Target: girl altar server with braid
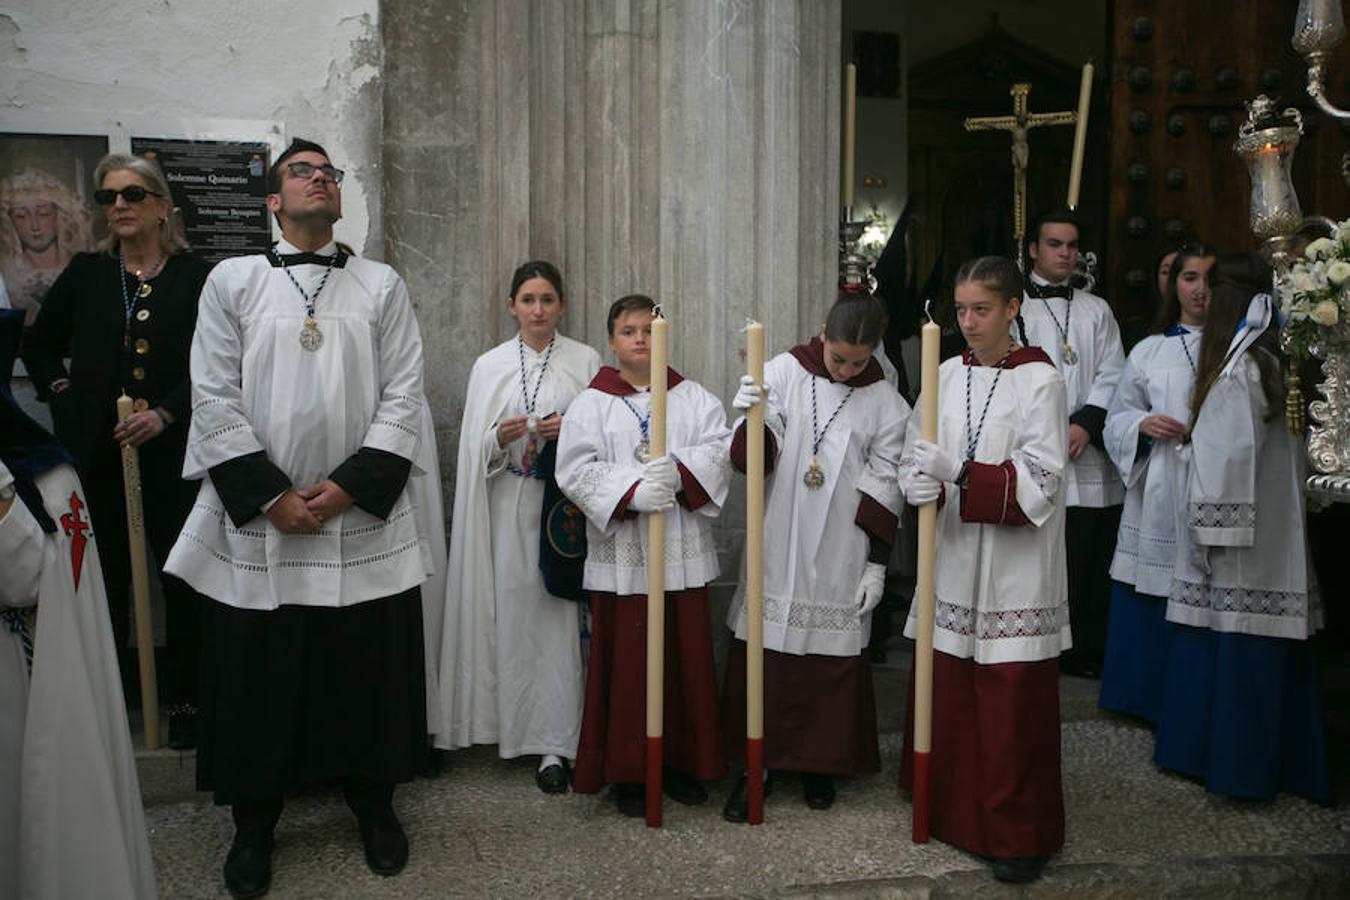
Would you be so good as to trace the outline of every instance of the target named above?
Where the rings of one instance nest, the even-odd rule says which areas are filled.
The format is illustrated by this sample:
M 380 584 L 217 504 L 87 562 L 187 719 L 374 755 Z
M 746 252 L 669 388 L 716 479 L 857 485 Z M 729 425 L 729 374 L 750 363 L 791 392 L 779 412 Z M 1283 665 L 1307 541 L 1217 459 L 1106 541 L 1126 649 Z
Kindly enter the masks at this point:
M 903 504 L 895 476 L 910 408 L 885 379 L 873 352 L 886 329 L 886 312 L 878 299 L 866 294 L 843 297 L 830 309 L 820 335 L 772 359 L 764 369 L 764 398 L 746 375 L 733 404 L 743 410 L 765 401 L 766 520 L 781 526 L 780 539 L 764 542 L 764 741 L 766 770 L 800 771 L 805 802 L 812 809 L 828 809 L 835 799 L 834 776 L 876 772 L 880 768 L 873 683 L 865 652 L 869 642 L 872 613 L 884 594 L 885 568 Z M 728 624 L 734 631 L 724 688 L 723 710 L 729 756 L 744 762 L 746 720 L 746 613 L 743 595 L 730 609 Z M 747 785 L 743 774 L 723 807 L 726 820 L 747 821 Z M 745 469 L 745 421 L 740 422 L 732 446 L 732 465 Z
M 574 757 L 579 736 L 583 678 L 577 606 L 550 593 L 540 572 L 540 531 L 546 479 L 552 477 L 552 453 L 542 456 L 548 442 L 557 440 L 566 409 L 597 373 L 601 362 L 595 350 L 556 331 L 566 303 L 562 277 L 555 266 L 543 260 L 522 264 L 513 275 L 507 308 L 520 327 L 517 335 L 477 358 L 470 375 L 462 424 L 449 570 L 457 575 L 449 582 L 441 666 L 449 704 L 447 733 L 436 741 L 447 749 L 496 742 L 501 758 L 540 755 L 535 781 L 546 794 L 567 791 L 567 760 Z
M 648 425 L 650 414 L 650 341 L 654 302 L 648 297 L 632 294 L 613 303 L 608 314 L 609 344 L 619 368 L 604 367 L 570 406 L 559 437 L 556 476 L 562 490 L 586 515 L 588 548 L 583 584 L 590 594 L 593 625 L 574 789 L 579 793 L 596 793 L 608 782 L 619 810 L 630 817 L 645 814 L 645 651 L 648 517 L 639 514 L 665 510 L 665 569 L 664 792 L 685 805 L 706 802 L 708 792 L 699 781 L 720 778 L 725 770 L 718 716 L 707 585 L 720 572 L 711 522 L 720 512 L 730 487 L 729 431 L 721 401 L 697 383 L 667 369 L 666 456 L 650 459 Z
M 1162 294 L 1164 299 L 1154 333 L 1140 341 L 1130 352 L 1105 423 L 1104 438 L 1107 451 L 1127 487 L 1120 528 L 1110 572 L 1113 584 L 1108 634 L 1099 703 L 1105 709 L 1134 716 L 1156 725 L 1166 670 L 1167 629 L 1165 615 L 1175 559 L 1178 498 L 1184 494 L 1187 473 L 1182 440 L 1186 432 L 1195 371 L 1210 294 L 1209 273 L 1215 262 L 1215 251 L 1203 243 L 1186 246 L 1174 255 Z
M 1209 312 L 1197 359 L 1196 388 L 1190 415 L 1189 467 L 1178 534 L 1175 568 L 1166 614 L 1171 627 L 1165 692 L 1160 709 L 1154 759 L 1158 766 L 1202 780 L 1209 792 L 1250 799 L 1270 799 L 1283 791 L 1325 804 L 1332 802 L 1319 678 L 1311 636 L 1322 627 L 1323 612 L 1305 540 L 1304 451 L 1300 437 L 1289 433 L 1284 416 L 1285 390 L 1273 304 L 1264 287 L 1270 284 L 1269 270 L 1250 257 L 1221 260 L 1215 267 Z
M 956 316 L 969 347 L 940 367 L 938 442 L 921 440 L 917 417 L 910 418 L 899 483 L 911 505 L 939 502 L 936 551 L 931 770 L 931 834 L 940 839 L 991 860 L 998 880 L 1020 882 L 1037 878 L 1046 858 L 1062 846 L 1064 837 L 1057 656 L 1071 644 L 1064 551 L 1065 489 L 1068 443 L 1064 380 L 1040 348 L 1018 346 L 1009 330 L 1021 307 L 1022 279 L 1014 263 L 1001 257 L 982 257 L 963 264 L 955 279 Z M 901 775 L 902 787 L 912 786 L 913 704 L 911 700 Z M 916 636 L 916 610 L 911 609 L 905 635 Z

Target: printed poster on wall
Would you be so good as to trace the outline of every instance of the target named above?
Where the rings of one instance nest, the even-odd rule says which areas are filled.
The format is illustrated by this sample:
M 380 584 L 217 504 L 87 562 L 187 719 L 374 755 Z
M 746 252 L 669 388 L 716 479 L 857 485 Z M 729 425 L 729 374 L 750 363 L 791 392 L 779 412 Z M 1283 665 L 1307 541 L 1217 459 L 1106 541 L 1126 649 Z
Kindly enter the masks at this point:
M 32 323 L 49 288 L 76 253 L 91 251 L 106 232 L 106 220 L 92 199 L 94 168 L 110 147 L 107 135 L 14 132 L 0 134 L 0 306 L 24 310 L 27 325 Z M 20 406 L 46 428 L 52 427 L 47 405 L 38 401 L 21 360 L 15 360 L 11 388 Z
M 194 252 L 213 264 L 227 257 L 264 252 L 272 244 L 270 218 L 265 205 L 269 146 L 264 142 L 245 142 L 131 137 L 131 152 L 157 160 L 170 184 L 174 204 L 180 211 L 188 240 Z

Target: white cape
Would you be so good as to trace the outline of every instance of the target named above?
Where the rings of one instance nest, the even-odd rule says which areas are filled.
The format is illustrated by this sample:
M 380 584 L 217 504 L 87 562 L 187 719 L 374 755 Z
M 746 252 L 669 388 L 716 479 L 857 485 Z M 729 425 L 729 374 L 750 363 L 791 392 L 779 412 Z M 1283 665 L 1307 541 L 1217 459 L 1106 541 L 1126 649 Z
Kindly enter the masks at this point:
M 451 573 L 443 593 L 446 618 L 438 650 L 441 681 L 446 688 L 440 713 L 446 728 L 435 740 L 438 747 L 449 749 L 498 742 L 501 757 L 549 753 L 572 758 L 579 735 L 582 673 L 577 605 L 546 593 L 537 564 L 543 482 L 507 472 L 508 458 L 518 469 L 522 461 L 516 444 L 506 454 L 496 448 L 495 425 L 501 418 L 525 414 L 520 377 L 521 349 L 514 337 L 477 358 L 470 375 L 461 425 L 449 566 Z M 541 384 L 535 398 L 536 414 L 563 413 L 600 367 L 598 353 L 581 343 L 558 334 L 545 378 L 538 382 L 543 357 L 525 349 L 529 385 Z
M 38 606 L 32 675 L 24 706 L 22 694 L 0 688 L 0 740 L 22 738 L 22 748 L 0 745 L 7 770 L 17 768 L 17 811 L 9 772 L 0 788 L 0 895 L 28 898 L 87 898 L 141 900 L 156 897 L 157 892 L 95 534 L 78 528 L 63 529 L 62 516 L 74 516 L 72 501 L 79 502 L 79 520 L 88 523 L 83 491 L 73 469 L 63 464 L 37 479 L 46 509 L 59 524 L 55 534 L 45 534 L 23 502 L 17 498 L 0 524 L 0 555 L 6 562 L 0 585 L 0 606 Z M 17 642 L 7 630 L 0 637 L 0 678 L 8 689 L 29 681 L 21 655 L 11 652 Z M 77 580 L 73 572 L 72 543 L 82 530 L 86 537 Z

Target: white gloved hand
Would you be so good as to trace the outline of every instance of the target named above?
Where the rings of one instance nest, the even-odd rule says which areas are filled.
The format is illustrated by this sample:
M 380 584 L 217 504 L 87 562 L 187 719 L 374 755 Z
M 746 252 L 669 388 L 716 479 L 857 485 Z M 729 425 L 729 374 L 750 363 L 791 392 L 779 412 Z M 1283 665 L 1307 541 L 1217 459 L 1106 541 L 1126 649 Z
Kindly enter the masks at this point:
M 859 616 L 868 614 L 878 606 L 884 595 L 886 568 L 885 564 L 869 562 L 866 565 L 855 594 L 855 601 L 858 605 Z
M 754 383 L 750 375 L 741 375 L 740 384 L 732 404 L 734 408 L 741 410 L 748 410 L 761 403 L 768 392 L 768 387 L 767 383 L 762 388 Z
M 1211 575 L 1210 557 L 1210 547 L 1192 542 L 1190 549 L 1190 561 L 1193 566 L 1205 575 Z
M 664 455 L 651 460 L 644 465 L 641 477 L 643 482 L 659 484 L 668 488 L 673 494 L 680 489 L 680 478 L 675 460 L 670 455 Z
M 916 463 L 920 471 L 942 482 L 954 482 L 960 473 L 962 462 L 939 446 L 921 439 L 915 442 L 914 453 Z
M 900 488 L 906 500 L 911 506 L 918 507 L 934 502 L 939 498 L 942 488 L 941 482 L 931 476 L 918 472 L 901 479 Z
M 675 491 L 668 486 L 659 482 L 644 480 L 639 482 L 630 502 L 630 508 L 638 512 L 648 513 L 660 511 L 675 506 Z

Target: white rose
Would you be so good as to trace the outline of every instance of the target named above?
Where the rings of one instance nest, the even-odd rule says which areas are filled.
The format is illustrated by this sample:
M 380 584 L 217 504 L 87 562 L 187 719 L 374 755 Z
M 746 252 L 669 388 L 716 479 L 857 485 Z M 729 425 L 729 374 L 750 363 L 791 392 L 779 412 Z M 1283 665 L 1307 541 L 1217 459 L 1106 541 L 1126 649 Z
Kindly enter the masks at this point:
M 1307 270 L 1300 267 L 1293 272 L 1290 277 L 1290 283 L 1296 293 L 1311 293 L 1316 291 L 1318 287 L 1317 282 L 1312 273 Z
M 1339 306 L 1334 300 L 1323 300 L 1314 307 L 1310 314 L 1310 318 L 1316 323 L 1323 326 L 1331 326 L 1336 325 L 1339 319 Z
M 1339 223 L 1335 226 L 1333 234 L 1335 241 L 1341 244 L 1345 244 L 1350 243 L 1350 220 L 1346 220 Z
M 1350 262 L 1342 260 L 1336 260 L 1328 265 L 1326 272 L 1326 276 L 1332 285 L 1339 286 L 1343 284 L 1350 276 Z
M 1328 238 L 1318 238 L 1307 245 L 1305 252 L 1305 256 L 1309 259 L 1314 260 L 1328 256 L 1336 249 L 1336 242 Z

